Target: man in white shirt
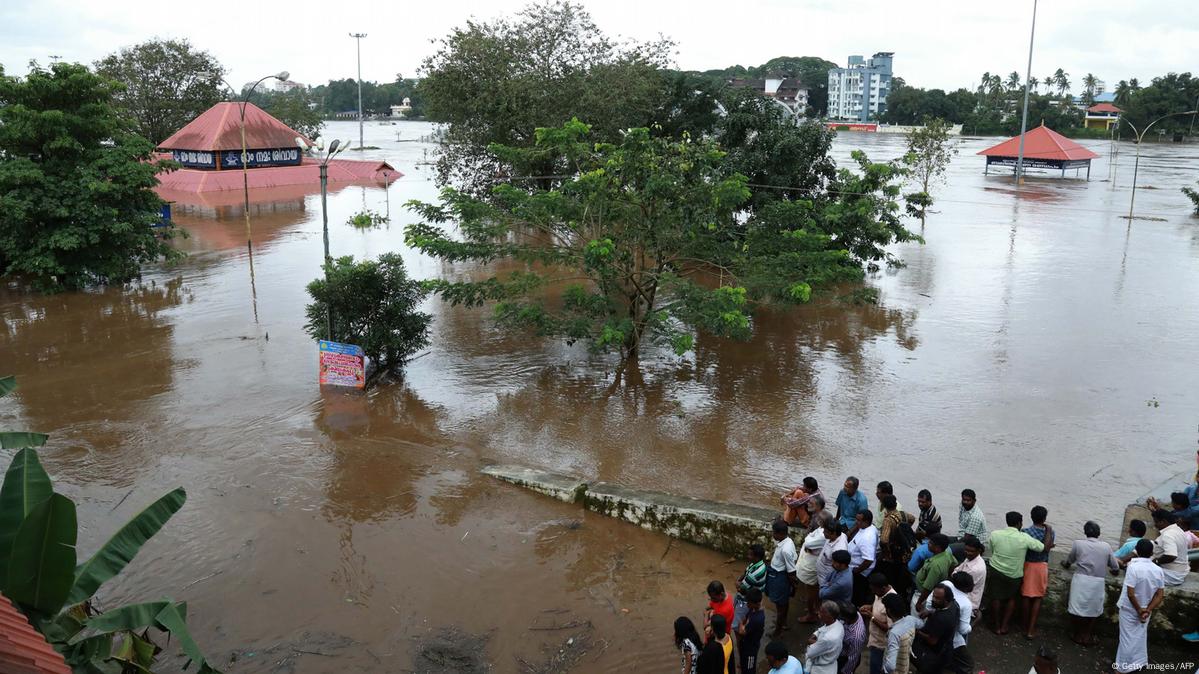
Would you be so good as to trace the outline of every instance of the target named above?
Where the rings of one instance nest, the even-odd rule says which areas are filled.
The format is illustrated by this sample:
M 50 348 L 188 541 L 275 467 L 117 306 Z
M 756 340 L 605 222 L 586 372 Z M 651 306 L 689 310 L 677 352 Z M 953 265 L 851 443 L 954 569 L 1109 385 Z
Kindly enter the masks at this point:
M 973 578 L 973 589 L 969 594 L 972 607 L 971 620 L 978 618 L 984 592 L 986 575 L 987 570 L 985 561 L 981 556 L 985 549 L 984 544 L 976 537 L 968 534 L 964 539 L 965 560 L 955 568 L 954 572 L 965 572 Z
M 832 572 L 832 554 L 839 550 L 847 550 L 848 544 L 846 535 L 841 532 L 837 520 L 827 522 L 823 530 L 826 542 L 817 558 L 816 566 L 818 587 L 824 588 L 827 584 L 828 577 Z
M 776 637 L 781 634 L 786 624 L 791 596 L 798 581 L 796 571 L 798 556 L 794 542 L 789 536 L 789 526 L 781 518 L 773 523 L 772 536 L 776 545 L 770 564 L 767 569 L 766 586 L 766 594 L 776 608 L 776 625 L 773 633 Z
M 1136 544 L 1136 556 L 1128 563 L 1124 584 L 1117 604 L 1120 630 L 1119 646 L 1113 668 L 1119 672 L 1130 672 L 1139 670 L 1148 664 L 1147 643 L 1148 624 L 1152 613 L 1162 601 L 1165 583 L 1164 571 L 1149 558 L 1153 555 L 1154 547 L 1151 541 L 1143 539 Z
M 818 612 L 821 625 L 809 640 L 809 645 L 805 654 L 805 674 L 837 674 L 837 659 L 840 655 L 844 638 L 844 627 L 840 619 L 840 610 L 837 603 L 832 601 L 823 601 Z
M 879 530 L 873 524 L 873 513 L 867 509 L 856 514 L 855 531 L 847 546 L 851 559 L 850 567 L 853 572 L 853 602 L 856 607 L 870 602 L 873 596 L 870 590 L 868 578 L 874 568 L 878 550 Z
M 1178 525 L 1175 513 L 1159 509 L 1153 512 L 1154 525 L 1160 530 L 1157 542 L 1159 548 L 1155 555 L 1155 560 L 1164 572 L 1166 586 L 1182 585 L 1190 570 L 1188 557 L 1189 541 L 1186 532 Z

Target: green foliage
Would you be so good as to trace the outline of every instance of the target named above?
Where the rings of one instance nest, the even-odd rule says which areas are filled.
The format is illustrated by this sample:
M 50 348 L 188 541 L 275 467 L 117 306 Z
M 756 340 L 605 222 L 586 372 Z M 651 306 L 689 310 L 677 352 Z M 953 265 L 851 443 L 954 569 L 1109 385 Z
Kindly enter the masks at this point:
M 489 193 L 500 175 L 546 176 L 565 169 L 553 156 L 523 156 L 530 163 L 514 166 L 503 164 L 486 149 L 493 144 L 524 148 L 534 145 L 533 129 L 557 127 L 573 117 L 589 120 L 595 140 L 616 143 L 624 129 L 651 125 L 668 96 L 670 84 L 664 73 L 673 45 L 666 40 L 644 43 L 615 41 L 600 31 L 582 5 L 561 1 L 529 5 L 513 19 L 503 18 L 486 22 L 468 21 L 464 27 L 455 28 L 423 63 L 424 78 L 419 85 L 428 118 L 448 125 L 437 165 L 439 180 L 479 196 Z
M 383 215 L 368 209 L 365 209 L 353 215 L 347 220 L 347 224 L 360 229 L 369 229 L 381 226 L 388 223 L 389 219 Z
M 121 283 L 139 276 L 141 264 L 180 255 L 164 241 L 173 234 L 172 228 L 150 228 L 159 220 L 161 201 L 151 188 L 158 183 L 155 174 L 163 165 L 152 161 L 150 143 L 133 133 L 111 105 L 115 86 L 77 64 L 55 63 L 50 70 L 35 68 L 23 79 L 0 75 L 0 273 L 26 275 L 45 290 L 72 289 L 94 284 Z
M 156 627 L 174 636 L 191 662 L 199 664 L 199 674 L 214 673 L 186 629 L 186 606 L 167 600 L 118 608 L 97 616 L 90 599 L 103 583 L 119 574 L 143 546 L 185 502 L 186 494 L 182 488 L 172 491 L 138 514 L 116 533 L 85 563 L 76 568 L 77 508 L 70 499 L 55 492 L 34 448 L 23 448 L 14 455 L 0 487 L 0 591 L 15 603 L 76 671 L 123 671 L 122 666 L 148 672 L 160 649 L 149 640 L 147 628 Z M 0 394 L 11 392 L 10 378 L 0 379 Z
M 407 118 L 420 118 L 424 116 L 424 108 L 423 95 L 419 87 L 420 81 L 412 78 L 404 78 L 398 73 L 394 82 L 380 84 L 373 81 L 362 81 L 362 101 L 363 109 L 366 114 L 390 114 L 390 106 L 402 104 L 405 98 L 409 98 L 412 109 Z M 330 80 L 328 83 L 312 87 L 309 93 L 311 98 L 317 105 L 317 110 L 327 117 L 339 112 L 354 111 L 358 110 L 358 83 L 356 79 L 347 78 L 338 80 Z
M 1135 139 L 1133 128 L 1143 130 L 1151 123 L 1165 115 L 1196 110 L 1199 105 L 1199 78 L 1193 77 L 1189 71 L 1182 73 L 1170 73 L 1161 77 L 1154 78 L 1149 86 L 1141 87 L 1130 82 L 1126 96 L 1123 118 L 1129 123 L 1120 123 L 1121 138 Z M 1157 121 L 1146 138 L 1151 138 L 1155 135 L 1179 139 L 1194 134 L 1195 120 L 1192 115 L 1175 115 Z
M 207 52 L 195 48 L 186 40 L 169 40 L 153 39 L 108 55 L 95 64 L 96 74 L 121 85 L 115 92 L 113 101 L 118 110 L 132 121 L 136 132 L 154 144 L 160 143 L 223 98 L 222 78 L 226 71 L 216 58 Z
M 940 89 L 931 89 L 927 90 L 908 86 L 901 78 L 894 78 L 892 88 L 887 98 L 887 107 L 880 120 L 886 123 L 902 125 L 919 125 L 927 118 L 941 118 L 952 124 L 963 124 L 974 111 L 979 102 L 979 97 L 974 93 L 964 88 L 947 93 Z
M 757 67 L 733 66 L 723 69 L 705 71 L 699 74 L 712 80 L 722 82 L 731 78 L 763 78 L 767 76 L 784 75 L 797 78 L 802 83 L 809 88 L 809 114 L 815 116 L 824 116 L 827 112 L 827 86 L 829 70 L 836 68 L 838 64 L 819 57 L 809 56 L 794 57 L 780 56 L 771 59 Z
M 406 227 L 407 244 L 446 261 L 513 261 L 521 269 L 476 281 L 432 281 L 427 285 L 452 304 L 478 305 L 494 301 L 500 323 L 573 342 L 584 339 L 596 350 L 618 348 L 624 356 L 634 356 L 645 341 L 666 344 L 680 354 L 691 347 L 694 330 L 740 339 L 750 335 L 752 303 L 760 300 L 809 301 L 815 287 L 862 278 L 862 265 L 890 259 L 884 246 L 915 238 L 899 222 L 896 199 L 903 169 L 893 164 L 874 164 L 855 152 L 856 170 L 835 170 L 827 160 L 828 138 L 825 131 L 751 119 L 726 130 L 746 148 L 739 156 L 725 155 L 713 139 L 671 139 L 652 135 L 648 129 L 630 129 L 618 143 L 592 142 L 588 125 L 575 120 L 559 128 L 538 128 L 533 149 L 492 146 L 491 151 L 502 161 L 520 164 L 531 160 L 526 155 L 558 158 L 574 172 L 547 188 L 519 183 L 500 185 L 485 200 L 454 189 L 442 190 L 442 204 L 410 203 L 424 221 Z M 779 188 L 753 193 L 739 167 L 753 168 Z M 795 166 L 764 166 L 770 145 L 778 143 Z M 762 147 L 745 139 L 765 135 Z M 753 116 L 753 106 L 734 115 Z M 456 234 L 443 226 L 457 224 Z
M 267 91 L 255 92 L 255 102 L 265 111 L 272 115 L 297 132 L 311 140 L 319 138 L 323 125 L 323 113 L 315 107 L 313 96 L 304 88 L 295 88 L 285 92 Z
M 315 339 L 352 343 L 360 346 L 377 367 L 377 373 L 390 371 L 403 366 L 411 356 L 428 344 L 428 332 L 431 316 L 416 309 L 427 293 L 420 283 L 408 278 L 402 258 L 398 254 L 387 253 L 374 260 L 356 262 L 350 256 L 339 258 L 326 267 L 326 277 L 312 281 L 306 288 L 314 301 L 306 307 L 306 332 Z M 329 335 L 326 328 L 326 313 L 331 310 L 333 337 Z
M 920 191 L 905 198 L 909 214 L 920 218 L 922 228 L 925 223 L 928 208 L 932 203 L 931 188 L 944 174 L 957 151 L 956 143 L 949 136 L 950 124 L 942 119 L 927 119 L 924 126 L 914 129 L 907 134 L 907 151 L 903 160 L 916 184 L 920 186 Z
M 1199 190 L 1184 186 L 1181 190 L 1191 201 L 1194 206 L 1194 211 L 1196 215 L 1199 215 Z

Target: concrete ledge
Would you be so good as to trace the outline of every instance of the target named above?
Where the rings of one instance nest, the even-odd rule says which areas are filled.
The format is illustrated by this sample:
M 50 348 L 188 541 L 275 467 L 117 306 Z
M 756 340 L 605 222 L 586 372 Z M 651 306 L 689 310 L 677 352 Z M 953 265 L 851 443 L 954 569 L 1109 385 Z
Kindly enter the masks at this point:
M 581 502 L 587 489 L 587 483 L 576 477 L 558 473 L 514 465 L 492 465 L 481 469 L 483 473 L 504 481 L 520 486 L 564 502 L 572 503 Z
M 647 529 L 661 532 L 671 536 L 730 554 L 743 556 L 748 546 L 755 542 L 766 544 L 770 538 L 770 524 L 778 515 L 779 511 L 744 505 L 723 503 L 624 487 L 604 482 L 590 485 L 584 496 L 585 507 L 590 510 L 630 522 Z

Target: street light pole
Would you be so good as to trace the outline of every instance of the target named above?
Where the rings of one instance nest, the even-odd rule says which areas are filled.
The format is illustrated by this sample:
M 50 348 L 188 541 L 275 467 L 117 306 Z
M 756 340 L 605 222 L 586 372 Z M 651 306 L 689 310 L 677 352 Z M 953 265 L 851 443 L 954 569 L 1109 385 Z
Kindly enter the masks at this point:
M 330 145 L 319 166 L 319 172 L 321 192 L 322 224 L 324 259 L 323 267 L 327 286 L 329 282 L 329 270 L 331 266 L 331 260 L 328 225 L 327 204 L 327 184 L 328 180 L 327 167 L 330 159 L 349 146 L 349 141 L 343 143 L 335 138 Z M 337 341 L 332 331 L 331 307 L 327 302 L 326 309 L 326 333 L 328 341 Z M 309 148 L 303 138 L 298 137 L 294 140 L 303 151 Z
M 360 50 L 361 39 L 367 37 L 367 33 L 349 33 L 350 37 L 355 38 L 357 45 L 357 61 L 358 69 L 357 74 L 358 116 L 360 136 L 359 151 L 364 147 L 363 136 L 363 117 L 361 67 L 361 48 Z
M 1023 169 L 1025 138 L 1028 118 L 1028 112 L 1030 89 L 1031 69 L 1035 32 L 1035 27 L 1037 4 L 1037 0 L 1034 1 L 1032 24 L 1030 35 L 1029 55 L 1026 73 L 1022 120 L 1017 163 L 1016 168 L 1016 177 L 1017 185 L 1023 184 Z
M 1132 183 L 1132 192 L 1130 198 L 1130 205 L 1128 218 L 1130 226 L 1133 218 L 1133 208 L 1135 203 L 1136 185 L 1139 166 L 1139 159 L 1141 143 L 1143 138 L 1152 127 L 1158 122 L 1169 117 L 1181 115 L 1195 114 L 1199 113 L 1198 109 L 1189 111 L 1170 113 L 1162 116 L 1149 123 L 1144 129 L 1139 131 L 1133 123 L 1128 121 L 1122 116 L 1121 121 L 1126 121 L 1133 130 L 1136 137 L 1136 145 L 1137 151 L 1134 166 L 1134 173 Z

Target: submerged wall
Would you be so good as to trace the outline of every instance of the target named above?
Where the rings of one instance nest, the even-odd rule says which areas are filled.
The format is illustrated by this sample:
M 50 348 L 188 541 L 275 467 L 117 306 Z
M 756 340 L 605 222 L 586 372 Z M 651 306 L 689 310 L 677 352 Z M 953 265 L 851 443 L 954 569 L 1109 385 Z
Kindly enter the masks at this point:
M 615 518 L 686 541 L 733 555 L 743 556 L 751 543 L 762 543 L 770 549 L 770 524 L 779 514 L 778 510 L 745 505 L 724 503 L 626 487 L 604 482 L 590 484 L 578 477 L 513 465 L 492 465 L 482 470 L 486 474 L 562 501 L 579 504 L 588 510 Z M 1199 574 L 1192 573 L 1182 586 L 1167 589 L 1166 599 L 1154 616 L 1151 638 L 1175 638 L 1180 634 L 1199 629 Z M 1065 622 L 1071 572 L 1062 568 L 1061 563 L 1069 553 L 1068 548 L 1051 550 L 1049 591 L 1044 601 L 1040 621 L 1048 623 Z M 1108 577 L 1107 622 L 1113 632 L 1116 628 L 1115 603 L 1121 589 L 1122 577 Z

